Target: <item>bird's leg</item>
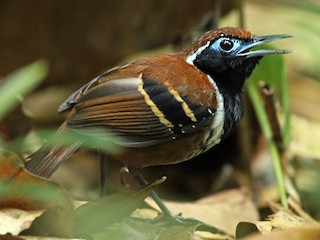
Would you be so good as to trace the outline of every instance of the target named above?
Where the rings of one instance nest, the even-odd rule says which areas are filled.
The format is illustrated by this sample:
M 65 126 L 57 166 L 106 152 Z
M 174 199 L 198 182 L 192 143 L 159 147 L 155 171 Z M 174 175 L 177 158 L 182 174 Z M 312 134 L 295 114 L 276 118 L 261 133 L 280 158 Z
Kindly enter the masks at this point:
M 100 192 L 100 197 L 102 197 L 106 195 L 106 181 L 107 159 L 107 155 L 105 153 L 99 152 L 98 151 L 99 159 L 99 160 L 100 182 L 99 188 Z
M 179 217 L 179 215 L 174 215 L 166 206 L 160 198 L 155 191 L 152 191 L 150 195 L 155 202 L 161 210 L 164 215 L 176 221 L 180 222 Z M 133 178 L 142 186 L 147 186 L 148 184 L 147 180 L 143 177 L 141 173 L 139 168 L 129 167 L 128 168 L 128 169 Z

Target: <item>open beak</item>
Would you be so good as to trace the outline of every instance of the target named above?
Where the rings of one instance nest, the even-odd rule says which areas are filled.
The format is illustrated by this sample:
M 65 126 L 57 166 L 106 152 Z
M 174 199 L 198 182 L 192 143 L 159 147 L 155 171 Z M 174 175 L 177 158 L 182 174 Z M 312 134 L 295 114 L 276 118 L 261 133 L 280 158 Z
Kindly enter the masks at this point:
M 241 57 L 249 58 L 267 55 L 280 54 L 285 54 L 293 52 L 292 50 L 256 50 L 248 51 L 254 47 L 270 42 L 286 38 L 288 38 L 292 37 L 291 35 L 283 34 L 278 34 L 280 35 L 260 36 L 253 37 L 253 41 L 248 43 L 249 44 L 244 45 L 236 55 L 236 56 Z

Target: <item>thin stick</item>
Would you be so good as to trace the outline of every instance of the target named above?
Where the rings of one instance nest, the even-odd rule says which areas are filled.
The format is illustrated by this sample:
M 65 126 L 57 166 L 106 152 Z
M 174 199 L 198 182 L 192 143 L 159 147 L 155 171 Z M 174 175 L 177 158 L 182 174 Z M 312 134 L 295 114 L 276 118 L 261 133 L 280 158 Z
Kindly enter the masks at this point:
M 105 153 L 101 153 L 100 151 L 99 156 L 99 161 L 100 167 L 99 165 L 100 175 L 100 193 L 100 197 L 102 197 L 106 195 L 106 183 L 107 173 L 106 175 L 107 167 L 107 155 Z
M 252 101 L 253 106 L 260 124 L 261 129 L 267 142 L 272 159 L 275 173 L 280 194 L 281 201 L 283 206 L 287 208 L 288 204 L 284 181 L 281 164 L 280 155 L 276 144 L 273 138 L 272 128 L 270 123 L 266 112 L 263 106 L 262 98 L 256 85 L 254 84 L 247 84 L 248 93 Z
M 282 144 L 283 146 L 282 139 L 281 126 L 279 120 L 277 116 L 277 112 L 276 108 L 277 104 L 276 98 L 274 93 L 274 89 L 270 84 L 262 83 L 261 82 L 260 87 L 261 94 L 264 100 L 266 112 L 272 129 L 273 137 L 273 138 L 277 144 L 279 151 L 283 150 L 282 149 Z
M 241 0 L 239 6 L 239 25 L 241 28 L 245 28 L 245 22 L 244 5 L 244 3 L 245 5 L 244 0 Z
M 155 202 L 161 210 L 163 214 L 167 216 L 176 221 L 178 221 L 178 218 L 168 209 L 160 198 L 156 193 L 155 191 L 152 191 L 150 195 Z M 140 172 L 140 169 L 128 167 L 129 171 L 133 177 L 140 185 L 144 187 L 148 185 L 148 183 L 145 178 L 144 178 Z

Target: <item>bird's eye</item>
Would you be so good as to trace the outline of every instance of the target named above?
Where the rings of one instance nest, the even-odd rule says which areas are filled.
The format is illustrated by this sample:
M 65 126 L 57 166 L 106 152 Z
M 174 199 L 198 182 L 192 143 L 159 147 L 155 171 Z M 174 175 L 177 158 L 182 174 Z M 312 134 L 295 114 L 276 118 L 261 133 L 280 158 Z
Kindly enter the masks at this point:
M 228 39 L 224 39 L 220 42 L 220 46 L 222 50 L 227 51 L 228 51 L 232 49 L 234 45 L 232 41 Z

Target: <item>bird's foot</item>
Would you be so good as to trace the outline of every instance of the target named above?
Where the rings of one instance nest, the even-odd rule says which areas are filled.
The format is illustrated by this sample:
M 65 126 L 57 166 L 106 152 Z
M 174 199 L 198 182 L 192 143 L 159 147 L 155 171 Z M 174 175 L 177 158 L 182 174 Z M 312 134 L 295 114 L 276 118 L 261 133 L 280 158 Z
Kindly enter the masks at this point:
M 167 213 L 162 214 L 153 220 L 153 222 L 158 224 L 173 225 L 180 225 L 189 226 L 201 224 L 201 222 L 195 219 L 190 218 L 186 218 L 182 216 L 182 213 L 175 215 L 174 214 L 170 212 L 171 213 L 165 212 Z

